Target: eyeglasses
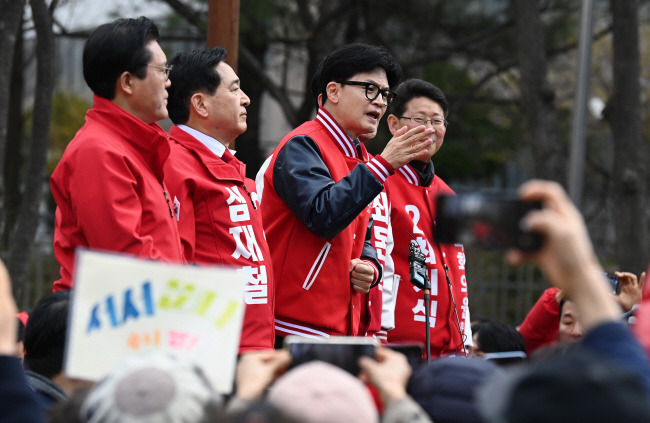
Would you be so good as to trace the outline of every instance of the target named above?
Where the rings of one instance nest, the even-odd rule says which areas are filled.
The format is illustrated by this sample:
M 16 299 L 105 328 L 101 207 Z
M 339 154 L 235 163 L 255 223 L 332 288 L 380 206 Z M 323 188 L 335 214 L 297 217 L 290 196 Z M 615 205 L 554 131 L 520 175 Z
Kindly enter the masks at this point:
M 420 125 L 425 125 L 425 127 L 428 122 L 431 122 L 432 126 L 436 126 L 439 127 L 443 126 L 446 128 L 448 125 L 448 121 L 445 119 L 426 119 L 419 117 L 413 117 L 401 116 L 400 119 L 407 119 L 411 120 L 417 124 Z
M 167 80 L 169 77 L 171 70 L 172 72 L 173 67 L 171 64 L 170 66 L 158 65 L 148 64 L 148 66 L 154 67 L 163 71 L 165 76 L 165 80 Z
M 352 85 L 365 87 L 365 94 L 368 100 L 372 101 L 376 99 L 381 94 L 384 105 L 389 106 L 394 99 L 396 98 L 397 94 L 389 89 L 382 89 L 376 84 L 371 82 L 351 81 L 336 81 L 342 85 Z

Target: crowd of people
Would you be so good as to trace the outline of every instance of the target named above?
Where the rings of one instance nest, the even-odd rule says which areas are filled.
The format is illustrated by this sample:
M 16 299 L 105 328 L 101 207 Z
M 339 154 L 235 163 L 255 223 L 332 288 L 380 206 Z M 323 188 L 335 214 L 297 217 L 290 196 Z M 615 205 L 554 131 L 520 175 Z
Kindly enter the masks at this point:
M 54 293 L 38 302 L 26 321 L 17 317 L 6 270 L 0 265 L 0 421 L 13 422 L 425 422 L 648 421 L 650 417 L 650 369 L 645 328 L 650 322 L 643 299 L 645 274 L 616 272 L 620 285 L 614 293 L 593 250 L 582 216 L 559 184 L 533 179 L 518 190 L 521 201 L 541 201 L 542 208 L 528 212 L 519 225 L 541 236 L 544 244 L 536 251 L 509 250 L 505 258 L 514 266 L 527 261 L 538 264 L 551 284 L 519 327 L 470 317 L 463 245 L 435 242 L 436 195 L 455 193 L 435 172 L 432 158 L 444 144 L 449 107 L 445 94 L 430 82 L 412 78 L 398 84 L 403 72 L 394 57 L 382 47 L 359 43 L 342 46 L 322 59 L 311 83 L 316 115 L 286 135 L 261 168 L 255 181 L 246 177 L 245 167 L 231 148 L 246 128 L 248 98 L 234 69 L 225 62 L 227 52 L 221 47 L 177 53 L 169 62 L 158 42 L 158 28 L 146 17 L 103 24 L 90 35 L 83 53 L 84 76 L 95 97 L 93 107 L 50 178 L 56 204 L 54 251 L 61 268 L 61 279 L 54 283 Z M 140 258 L 195 265 L 226 265 L 240 269 L 245 278 L 245 308 L 232 393 L 217 392 L 193 358 L 158 349 L 127 358 L 97 383 L 68 377 L 64 367 L 65 344 L 74 292 L 75 252 L 79 247 L 130 254 Z M 358 357 L 353 372 L 320 360 L 298 365 L 284 344 L 288 335 L 321 340 L 343 336 L 376 340 L 372 354 Z M 363 144 L 374 137 L 385 113 L 392 137 L 380 155 L 370 155 Z M 412 247 L 421 252 L 423 286 L 413 283 Z M 169 116 L 174 124 L 168 134 L 156 122 Z M 415 345 L 415 359 L 402 348 Z

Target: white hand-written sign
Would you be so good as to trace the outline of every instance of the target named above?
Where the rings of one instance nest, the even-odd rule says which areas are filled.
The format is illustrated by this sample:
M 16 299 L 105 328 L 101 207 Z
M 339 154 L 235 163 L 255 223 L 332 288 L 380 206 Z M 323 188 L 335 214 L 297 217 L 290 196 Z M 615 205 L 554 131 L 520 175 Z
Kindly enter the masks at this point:
M 97 381 L 107 374 L 112 368 L 129 355 L 154 349 L 166 349 L 178 354 L 188 354 L 201 366 L 215 389 L 226 394 L 232 389 L 244 310 L 244 276 L 233 268 L 209 266 L 203 267 L 163 263 L 114 253 L 102 253 L 79 249 L 76 258 L 76 270 L 65 357 L 65 372 L 68 377 Z

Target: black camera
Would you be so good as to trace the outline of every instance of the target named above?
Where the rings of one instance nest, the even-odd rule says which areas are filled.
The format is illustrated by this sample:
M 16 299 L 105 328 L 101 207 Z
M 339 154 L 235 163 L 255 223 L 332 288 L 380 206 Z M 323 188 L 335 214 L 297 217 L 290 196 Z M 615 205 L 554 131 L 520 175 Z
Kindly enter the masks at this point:
M 522 230 L 520 222 L 524 215 L 534 209 L 541 209 L 541 202 L 524 201 L 504 195 L 492 195 L 480 193 L 453 195 L 438 195 L 436 204 L 435 240 L 439 243 L 461 243 L 468 247 L 474 246 L 479 248 L 500 250 L 514 248 L 524 251 L 535 251 L 542 247 L 543 239 L 541 235 L 533 232 Z

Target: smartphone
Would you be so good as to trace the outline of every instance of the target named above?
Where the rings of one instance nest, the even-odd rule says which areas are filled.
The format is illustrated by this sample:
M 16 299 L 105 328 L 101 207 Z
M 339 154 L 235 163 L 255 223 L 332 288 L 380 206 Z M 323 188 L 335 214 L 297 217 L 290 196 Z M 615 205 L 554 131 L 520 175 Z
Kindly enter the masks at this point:
M 607 272 L 604 272 L 604 274 L 610 284 L 610 285 L 612 289 L 612 293 L 615 295 L 619 295 L 620 293 L 621 287 L 620 282 L 620 278 L 615 274 Z
M 501 366 L 505 366 L 507 365 L 514 364 L 526 361 L 527 357 L 526 353 L 522 351 L 504 351 L 506 352 L 501 352 L 485 353 L 482 357 L 483 359 L 492 361 Z
M 503 195 L 493 195 L 481 193 L 471 193 L 455 195 L 439 195 L 436 199 L 436 207 L 435 238 L 438 243 L 461 243 L 468 247 L 476 247 L 485 249 L 502 250 L 513 248 L 528 252 L 537 250 L 542 247 L 543 239 L 541 235 L 533 232 L 522 230 L 520 222 L 524 215 L 532 209 L 541 209 L 541 202 L 522 201 L 516 198 Z
M 390 343 L 390 342 L 385 345 L 385 347 L 401 353 L 405 355 L 409 364 L 413 370 L 417 369 L 424 361 L 424 345 L 421 343 L 396 343 L 398 342 Z
M 313 339 L 296 336 L 287 336 L 284 341 L 283 347 L 287 349 L 291 355 L 292 359 L 290 367 L 294 367 L 315 360 L 323 361 L 337 366 L 356 376 L 360 373 L 360 368 L 358 362 L 359 358 L 363 356 L 368 356 L 374 359 L 376 355 L 376 349 L 379 343 L 375 338 L 361 337 L 333 336 L 329 338 Z

